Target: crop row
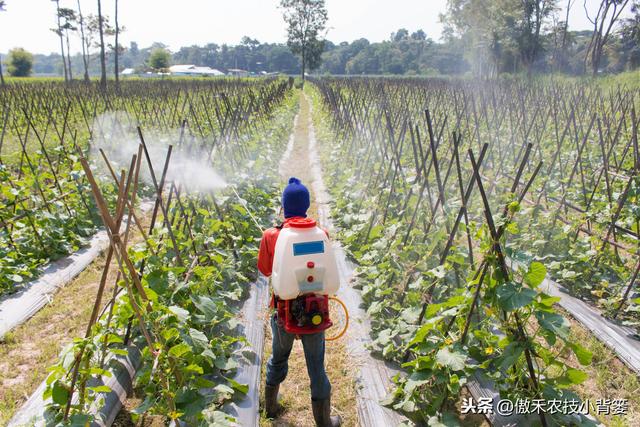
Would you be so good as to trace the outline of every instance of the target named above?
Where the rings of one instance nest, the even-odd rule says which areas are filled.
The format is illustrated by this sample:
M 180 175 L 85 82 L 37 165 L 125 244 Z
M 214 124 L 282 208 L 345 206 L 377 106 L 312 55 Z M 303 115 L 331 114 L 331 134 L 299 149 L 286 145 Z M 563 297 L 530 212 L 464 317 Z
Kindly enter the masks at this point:
M 274 171 L 252 172 L 251 166 L 268 164 L 274 152 L 282 151 L 292 124 L 295 99 L 286 93 L 268 123 L 236 144 L 236 159 L 242 159 L 242 167 L 230 164 L 226 158 L 215 156 L 208 163 L 226 175 L 225 187 L 214 192 L 195 188 L 190 181 L 168 175 L 169 168 L 151 161 L 146 143 L 139 145 L 127 168 L 113 175 L 117 196 L 113 202 L 106 201 L 94 178 L 99 165 L 82 160 L 83 169 L 86 173 L 103 222 L 110 236 L 110 247 L 94 309 L 85 337 L 76 339 L 64 349 L 60 361 L 51 369 L 44 398 L 50 398 L 47 416 L 57 422 L 84 425 L 96 418 L 96 409 L 111 390 L 104 384 L 112 366 L 127 354 L 133 344 L 142 348 L 142 363 L 135 379 L 135 389 L 142 402 L 132 413 L 160 416 L 163 420 L 179 420 L 195 425 L 201 424 L 231 425 L 234 419 L 222 411 L 222 405 L 235 395 L 246 393 L 248 387 L 233 380 L 234 371 L 242 354 L 243 339 L 238 330 L 240 305 L 257 275 L 255 260 L 261 228 L 268 225 L 275 211 L 276 192 Z M 131 214 L 139 196 L 139 179 L 145 171 L 153 176 L 152 192 L 156 197 L 148 231 L 139 231 L 140 243 L 132 244 L 134 230 L 145 228 L 133 221 L 123 224 L 124 214 Z M 169 148 L 164 159 L 167 165 L 184 152 L 205 157 L 209 148 L 185 144 Z M 103 295 L 110 268 L 118 272 L 112 295 Z
M 619 303 L 638 259 L 635 196 L 637 158 L 637 92 L 620 89 L 606 94 L 591 87 L 553 84 L 527 84 L 516 81 L 483 82 L 362 78 L 316 80 L 317 122 L 335 201 L 334 212 L 341 230 L 340 236 L 358 266 L 356 280 L 372 320 L 374 340 L 371 350 L 402 365 L 407 374 L 386 404 L 404 412 L 419 424 L 438 423 L 456 425 L 456 403 L 465 384 L 478 379 L 490 380 L 503 397 L 515 401 L 529 399 L 580 401 L 571 388 L 588 378 L 578 365 L 589 365 L 592 355 L 571 337 L 568 321 L 553 308 L 558 299 L 547 295 L 540 286 L 548 273 L 570 284 L 574 293 L 593 297 L 592 289 L 606 285 L 611 304 Z M 580 423 L 587 426 L 591 421 L 558 413 L 536 414 L 541 425 Z M 635 301 L 628 302 L 626 315 L 635 322 Z M 568 274 L 580 260 L 586 270 Z
M 52 83 L 11 84 L 0 90 L 0 294 L 15 292 L 25 282 L 35 277 L 43 264 L 78 250 L 96 230 L 101 220 L 93 199 L 88 196 L 90 188 L 79 161 L 79 157 L 102 158 L 98 150 L 127 143 L 135 146 L 138 142 L 137 128 L 142 126 L 167 137 L 157 143 L 166 147 L 167 141 L 208 148 L 204 158 L 226 157 L 225 163 L 236 164 L 246 155 L 242 141 L 263 130 L 274 110 L 286 95 L 287 83 L 281 80 L 235 80 L 215 82 L 125 82 L 121 89 L 102 92 L 93 86 Z M 103 188 L 107 199 L 114 200 L 116 190 L 109 179 Z

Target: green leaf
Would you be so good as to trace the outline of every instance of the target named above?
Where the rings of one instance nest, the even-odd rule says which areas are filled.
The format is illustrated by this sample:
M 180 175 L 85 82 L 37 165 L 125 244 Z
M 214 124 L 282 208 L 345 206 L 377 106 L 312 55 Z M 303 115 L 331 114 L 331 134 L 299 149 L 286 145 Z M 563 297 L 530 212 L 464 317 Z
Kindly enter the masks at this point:
M 243 394 L 247 394 L 249 387 L 247 384 L 242 384 L 232 379 L 228 378 L 227 379 L 227 380 L 233 389 Z
M 202 367 L 198 365 L 194 364 L 190 364 L 184 368 L 184 371 L 187 372 L 201 374 L 204 372 Z
M 232 397 L 234 393 L 234 389 L 230 387 L 225 384 L 219 384 L 214 387 L 214 391 L 215 391 L 217 395 L 216 397 L 221 400 L 226 400 Z
M 185 354 L 191 351 L 191 346 L 183 342 L 175 345 L 169 350 L 169 354 L 175 357 L 180 357 Z
M 504 350 L 501 356 L 502 360 L 500 366 L 501 370 L 505 370 L 515 364 L 521 355 L 524 349 L 520 343 L 516 342 L 511 342 Z
M 372 240 L 374 240 L 380 237 L 383 233 L 385 228 L 381 225 L 376 225 L 378 226 L 373 227 L 370 232 L 369 234 L 369 238 Z
M 221 411 L 215 411 L 212 413 L 205 413 L 206 420 L 209 424 L 218 427 L 233 427 L 237 426 L 235 419 L 231 417 L 227 414 Z
M 199 311 L 203 313 L 207 322 L 208 322 L 216 318 L 218 314 L 218 309 L 215 304 L 215 303 L 211 298 L 204 296 L 198 296 L 196 297 L 192 297 L 192 301 Z
M 165 271 L 159 270 L 155 270 L 145 275 L 145 279 L 148 284 L 150 288 L 158 294 L 163 294 L 167 291 L 169 284 L 168 277 L 168 273 Z
M 214 353 L 210 350 L 212 349 L 207 348 L 202 352 L 200 356 L 204 357 L 205 359 L 210 361 L 214 361 L 216 357 Z
M 197 376 L 199 377 L 195 377 L 192 381 L 192 385 L 195 387 L 200 388 L 211 388 L 215 387 L 216 383 L 205 378 L 201 376 Z
M 123 338 L 117 335 L 113 334 L 109 334 L 107 344 L 120 344 L 124 343 L 124 342 Z
M 566 373 L 566 377 L 569 379 L 572 384 L 580 384 L 585 381 L 588 377 L 587 373 L 583 371 L 571 368 L 569 368 Z
M 52 393 L 52 398 L 53 402 L 59 405 L 64 405 L 67 403 L 69 396 L 69 391 L 65 385 L 60 383 L 60 381 L 53 382 Z
M 202 350 L 203 350 L 209 347 L 209 341 L 206 335 L 202 332 L 196 329 L 190 328 L 189 331 L 189 335 L 193 341 L 196 347 Z
M 176 315 L 180 323 L 184 323 L 188 321 L 189 317 L 190 314 L 188 310 L 182 308 L 177 306 L 172 306 L 168 307 L 171 312 Z
M 179 392 L 176 398 L 177 408 L 180 412 L 183 412 L 186 417 L 192 417 L 198 414 L 202 413 L 206 406 L 206 402 L 205 397 L 198 393 L 197 390 L 191 389 Z
M 512 311 L 525 306 L 531 303 L 537 294 L 535 290 L 521 286 L 512 282 L 508 282 L 498 286 L 496 293 L 499 305 L 506 311 Z
M 560 301 L 561 299 L 560 297 L 556 297 L 550 296 L 544 293 L 540 293 L 539 296 L 539 303 L 544 306 L 547 307 L 551 307 L 556 303 Z
M 404 385 L 403 389 L 406 394 L 411 394 L 418 387 L 428 383 L 431 379 L 431 376 L 425 373 L 415 372 L 408 379 Z
M 222 370 L 229 370 L 236 369 L 238 366 L 238 362 L 236 362 L 233 358 L 229 358 L 225 356 L 221 356 L 215 359 L 214 365 L 219 369 Z
M 108 386 L 104 385 L 100 385 L 100 386 L 87 387 L 87 389 L 94 391 L 96 393 L 109 393 L 113 390 Z
M 593 354 L 589 351 L 577 344 L 578 343 L 573 343 L 568 346 L 572 349 L 578 360 L 583 366 L 590 365 L 592 361 Z
M 465 365 L 466 356 L 464 354 L 454 351 L 450 351 L 448 347 L 440 349 L 436 355 L 436 360 L 439 364 L 450 368 L 455 371 L 459 371 L 464 369 Z
M 533 288 L 538 287 L 544 280 L 546 276 L 547 272 L 545 266 L 539 262 L 535 261 L 530 264 L 527 273 L 524 275 L 524 279 L 527 284 Z
M 169 329 L 164 329 L 161 333 L 166 343 L 178 337 L 180 334 L 177 328 L 167 328 Z
M 415 344 L 423 342 L 423 341 L 429 332 L 430 331 L 434 328 L 435 324 L 434 322 L 427 322 L 418 329 L 415 334 L 414 338 L 410 341 L 408 345 L 411 346 L 415 345 Z
M 70 416 L 69 421 L 69 427 L 86 427 L 86 426 L 91 424 L 91 415 L 87 414 L 74 414 Z
M 570 325 L 568 321 L 562 316 L 557 313 L 552 313 L 544 311 L 537 311 L 535 315 L 541 327 L 550 332 L 566 340 L 569 335 L 569 329 Z

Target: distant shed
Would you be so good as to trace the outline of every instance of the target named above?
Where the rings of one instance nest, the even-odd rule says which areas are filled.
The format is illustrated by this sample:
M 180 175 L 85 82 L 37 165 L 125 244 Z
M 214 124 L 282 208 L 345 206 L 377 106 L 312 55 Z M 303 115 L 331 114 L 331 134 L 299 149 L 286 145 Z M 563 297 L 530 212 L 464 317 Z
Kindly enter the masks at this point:
M 251 73 L 249 71 L 240 69 L 228 69 L 227 75 L 231 76 L 240 77 L 247 77 L 251 75 Z
M 204 66 L 204 67 L 188 64 L 190 65 L 174 65 L 169 68 L 170 74 L 176 76 L 193 76 L 197 77 L 202 76 L 224 76 L 225 74 L 219 70 Z

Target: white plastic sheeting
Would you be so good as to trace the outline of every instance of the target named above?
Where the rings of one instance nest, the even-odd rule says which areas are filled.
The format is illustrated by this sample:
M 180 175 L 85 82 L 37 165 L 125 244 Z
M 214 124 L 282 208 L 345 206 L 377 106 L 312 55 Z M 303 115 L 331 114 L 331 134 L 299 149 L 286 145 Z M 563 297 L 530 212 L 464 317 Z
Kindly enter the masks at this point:
M 49 264 L 44 270 L 38 279 L 26 285 L 24 289 L 14 294 L 3 297 L 0 301 L 0 338 L 7 333 L 30 318 L 51 301 L 58 289 L 64 286 L 76 277 L 103 251 L 110 245 L 106 231 L 102 230 L 94 235 L 87 246 L 72 254 Z
M 241 313 L 241 328 L 239 332 L 243 334 L 247 341 L 247 346 L 241 349 L 242 357 L 238 357 L 239 366 L 233 379 L 239 383 L 248 385 L 248 392 L 242 399 L 226 404 L 223 410 L 236 418 L 239 425 L 245 427 L 257 427 L 259 423 L 259 395 L 261 376 L 261 365 L 264 354 L 265 322 L 268 318 L 269 286 L 267 278 L 261 275 L 251 286 L 250 295 L 243 305 Z M 246 357 L 247 351 L 251 356 Z

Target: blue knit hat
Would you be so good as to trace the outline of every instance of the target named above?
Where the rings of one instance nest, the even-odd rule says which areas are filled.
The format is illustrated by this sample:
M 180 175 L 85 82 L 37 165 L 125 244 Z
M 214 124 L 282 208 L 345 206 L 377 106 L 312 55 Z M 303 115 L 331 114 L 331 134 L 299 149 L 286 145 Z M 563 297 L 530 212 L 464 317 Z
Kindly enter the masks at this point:
M 310 197 L 308 189 L 304 186 L 298 178 L 291 177 L 282 194 L 282 206 L 284 210 L 284 214 L 285 218 L 288 218 L 296 216 L 303 217 L 307 217 L 306 213 L 310 205 Z

